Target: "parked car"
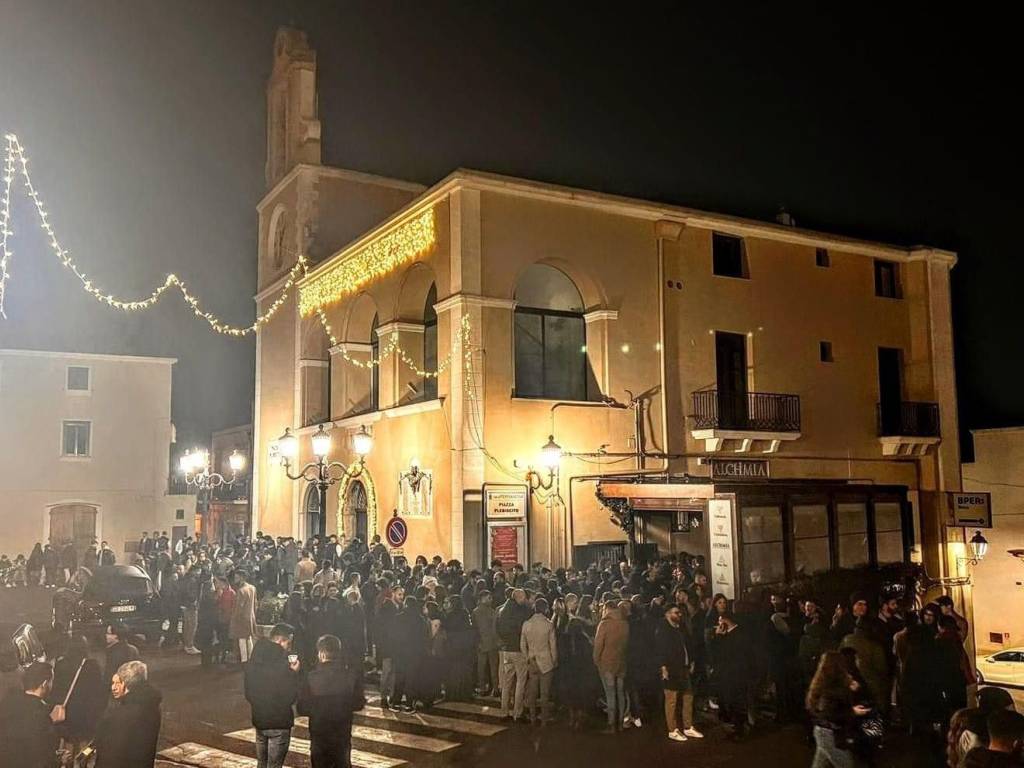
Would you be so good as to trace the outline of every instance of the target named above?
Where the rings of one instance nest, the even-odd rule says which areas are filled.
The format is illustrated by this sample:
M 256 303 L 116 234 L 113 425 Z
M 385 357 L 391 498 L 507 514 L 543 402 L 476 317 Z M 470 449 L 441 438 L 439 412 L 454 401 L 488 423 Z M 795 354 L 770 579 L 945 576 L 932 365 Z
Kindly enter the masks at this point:
M 56 590 L 53 599 L 53 621 L 64 628 L 93 637 L 102 634 L 106 626 L 114 622 L 122 622 L 133 632 L 145 636 L 147 640 L 154 640 L 160 636 L 163 619 L 158 591 L 146 571 L 135 565 L 101 566 L 91 570 L 80 568 L 70 586 Z
M 987 656 L 978 656 L 976 659 L 977 675 L 979 683 L 1013 687 L 1024 687 L 1024 647 L 1018 647 L 1004 650 Z

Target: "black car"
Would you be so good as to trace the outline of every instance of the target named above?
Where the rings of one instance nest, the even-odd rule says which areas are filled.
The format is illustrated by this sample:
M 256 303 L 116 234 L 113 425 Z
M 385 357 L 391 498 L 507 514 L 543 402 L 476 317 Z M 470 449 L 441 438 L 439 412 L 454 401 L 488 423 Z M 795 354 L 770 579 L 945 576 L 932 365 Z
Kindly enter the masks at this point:
M 132 632 L 145 636 L 147 640 L 159 637 L 163 620 L 159 594 L 148 574 L 142 568 L 132 565 L 112 565 L 91 569 L 80 568 L 70 586 L 56 590 L 53 599 L 53 621 L 64 628 L 91 636 L 102 634 L 106 626 L 115 622 L 123 622 Z

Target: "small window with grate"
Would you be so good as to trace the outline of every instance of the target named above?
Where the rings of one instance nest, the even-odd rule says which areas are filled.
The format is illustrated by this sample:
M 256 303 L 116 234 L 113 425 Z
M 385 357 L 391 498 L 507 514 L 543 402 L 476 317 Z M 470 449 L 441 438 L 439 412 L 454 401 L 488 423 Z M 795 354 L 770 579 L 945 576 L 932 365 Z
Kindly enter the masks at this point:
M 829 251 L 825 248 L 816 248 L 816 266 L 826 268 L 831 266 Z
M 834 362 L 833 353 L 833 346 L 831 341 L 819 341 L 819 347 L 820 361 L 823 362 L 830 363 Z
M 742 238 L 714 232 L 712 244 L 713 266 L 713 275 L 720 276 L 749 279 L 749 272 L 744 242 Z

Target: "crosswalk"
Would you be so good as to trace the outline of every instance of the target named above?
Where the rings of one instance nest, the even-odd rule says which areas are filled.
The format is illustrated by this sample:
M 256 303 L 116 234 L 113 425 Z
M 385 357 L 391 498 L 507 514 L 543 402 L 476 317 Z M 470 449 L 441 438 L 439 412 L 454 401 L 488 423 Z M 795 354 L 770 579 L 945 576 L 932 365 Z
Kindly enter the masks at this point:
M 420 712 L 405 713 L 381 708 L 379 696 L 370 694 L 363 710 L 357 713 L 353 727 L 352 764 L 355 768 L 413 768 L 417 758 L 443 754 L 460 746 L 469 738 L 489 738 L 505 730 L 499 709 L 491 705 L 473 702 L 443 702 L 436 705 L 430 713 Z M 184 742 L 160 751 L 160 759 L 195 768 L 256 768 L 253 746 L 239 752 L 194 742 Z M 287 763 L 294 763 L 293 755 L 308 757 L 310 750 L 307 717 L 298 717 L 295 721 Z M 229 743 L 255 745 L 256 733 L 252 727 L 223 733 L 223 738 Z M 435 709 L 446 714 L 434 714 Z

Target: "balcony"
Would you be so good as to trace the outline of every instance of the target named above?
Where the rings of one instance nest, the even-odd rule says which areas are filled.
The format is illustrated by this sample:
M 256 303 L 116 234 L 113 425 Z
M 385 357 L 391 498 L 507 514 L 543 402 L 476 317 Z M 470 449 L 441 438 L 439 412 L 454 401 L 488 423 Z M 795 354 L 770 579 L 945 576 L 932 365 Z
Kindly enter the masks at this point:
M 884 456 L 913 456 L 926 454 L 930 447 L 939 443 L 941 436 L 939 407 L 937 403 L 927 402 L 898 402 L 890 405 L 879 403 L 876 409 L 878 434 Z
M 713 390 L 701 390 L 691 394 L 694 425 L 691 433 L 694 439 L 703 440 L 708 452 L 732 451 L 738 453 L 757 451 L 763 453 L 776 453 L 783 443 L 800 438 L 801 423 L 800 400 L 798 395 L 760 392 L 730 393 Z

